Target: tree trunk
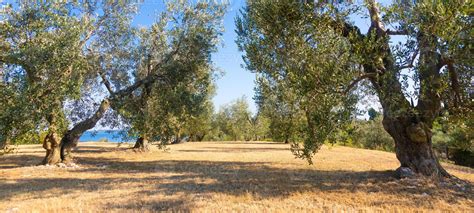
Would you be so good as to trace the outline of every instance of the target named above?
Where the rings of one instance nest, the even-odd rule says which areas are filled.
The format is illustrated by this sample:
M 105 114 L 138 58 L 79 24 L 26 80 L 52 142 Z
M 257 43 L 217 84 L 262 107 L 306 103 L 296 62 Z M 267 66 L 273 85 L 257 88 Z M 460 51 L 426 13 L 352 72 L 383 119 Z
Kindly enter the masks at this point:
M 1 152 L 6 153 L 8 153 L 10 150 L 10 141 L 8 137 L 5 137 L 4 139 L 3 137 L 1 141 L 0 139 L 0 154 L 2 154 Z
M 47 116 L 47 121 L 49 125 L 48 129 L 48 133 L 44 139 L 43 142 L 43 148 L 46 149 L 46 153 L 45 157 L 42 162 L 43 165 L 53 165 L 58 163 L 61 161 L 60 152 L 60 145 L 61 141 L 59 136 L 58 135 L 57 130 L 58 132 L 57 123 L 57 115 L 53 113 L 51 113 L 51 114 Z
M 46 149 L 46 155 L 42 162 L 43 165 L 53 165 L 58 163 L 61 161 L 60 152 L 60 140 L 54 128 L 56 127 L 50 127 L 50 132 L 45 138 L 43 142 L 43 148 Z
M 432 134 L 430 128 L 422 122 L 414 122 L 409 118 L 403 118 L 393 119 L 385 117 L 383 123 L 385 130 L 391 135 L 395 142 L 396 155 L 401 164 L 400 168 L 409 168 L 414 173 L 426 176 L 430 176 L 435 178 L 440 177 L 451 177 L 442 167 L 439 162 L 437 157 L 434 152 L 432 146 Z
M 136 142 L 133 148 L 134 150 L 146 152 L 147 151 L 149 151 L 149 142 L 147 138 L 145 137 L 139 137 Z
M 174 138 L 174 140 L 170 143 L 173 144 L 178 144 L 182 142 L 181 137 L 178 135 L 177 134 Z
M 64 163 L 69 163 L 73 161 L 72 148 L 76 147 L 80 138 L 84 132 L 94 127 L 96 124 L 103 116 L 110 106 L 109 99 L 104 99 L 101 104 L 97 111 L 90 117 L 83 121 L 75 125 L 72 129 L 68 130 L 61 140 L 60 155 L 61 158 Z
M 172 142 L 171 144 L 178 144 L 182 142 L 183 142 L 181 136 L 181 131 L 179 128 L 176 133 L 175 138 Z
M 391 135 L 395 142 L 396 155 L 402 166 L 397 170 L 400 176 L 401 173 L 414 173 L 435 178 L 451 176 L 441 167 L 432 148 L 432 134 L 431 130 L 433 121 L 439 114 L 441 103 L 438 93 L 441 89 L 440 78 L 440 70 L 442 66 L 440 63 L 440 58 L 436 50 L 437 46 L 435 37 L 418 32 L 419 64 L 419 69 L 420 89 L 418 97 L 418 106 L 409 103 L 404 94 L 398 75 L 400 71 L 392 54 L 389 43 L 389 37 L 380 17 L 380 11 L 377 4 L 374 0 L 369 0 L 367 3 L 371 21 L 371 25 L 367 34 L 368 37 L 382 44 L 374 48 L 371 46 L 365 51 L 376 56 L 363 65 L 365 74 L 374 74 L 369 79 L 372 83 L 383 108 L 383 121 L 384 129 Z
M 197 137 L 197 141 L 201 142 L 204 138 L 206 135 L 207 134 L 203 134 L 195 136 Z

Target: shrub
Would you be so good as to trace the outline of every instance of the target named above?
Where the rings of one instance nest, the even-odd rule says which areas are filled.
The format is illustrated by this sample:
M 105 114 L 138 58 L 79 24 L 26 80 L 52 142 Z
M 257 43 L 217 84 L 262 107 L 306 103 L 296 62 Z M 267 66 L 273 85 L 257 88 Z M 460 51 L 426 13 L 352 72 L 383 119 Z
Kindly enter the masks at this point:
M 107 138 L 100 138 L 98 142 L 109 142 Z
M 454 161 L 455 164 L 472 167 L 474 167 L 474 147 L 473 145 L 474 131 L 472 131 L 472 125 L 473 121 L 468 120 L 465 122 L 450 122 L 446 119 L 441 119 L 433 125 L 433 136 L 432 140 L 433 144 L 433 148 L 441 159 L 446 159 Z
M 394 151 L 394 142 L 390 135 L 384 130 L 382 123 L 382 116 L 378 116 L 371 120 L 367 121 L 363 120 L 357 120 L 355 121 L 343 131 L 339 132 L 336 137 L 337 143 L 347 146 L 362 148 L 378 150 L 389 151 Z

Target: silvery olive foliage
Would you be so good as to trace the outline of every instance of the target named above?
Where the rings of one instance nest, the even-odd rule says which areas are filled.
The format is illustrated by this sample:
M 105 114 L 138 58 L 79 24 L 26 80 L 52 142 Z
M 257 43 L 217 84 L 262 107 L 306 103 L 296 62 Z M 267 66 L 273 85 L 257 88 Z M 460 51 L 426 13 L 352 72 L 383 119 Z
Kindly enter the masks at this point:
M 174 139 L 179 139 L 191 117 L 200 115 L 203 111 L 207 110 L 211 96 L 214 92 L 215 69 L 211 60 L 211 54 L 217 50 L 223 28 L 222 21 L 226 5 L 210 3 L 203 3 L 189 4 L 184 2 L 168 3 L 168 9 L 159 15 L 156 22 L 149 28 L 138 28 L 135 35 L 136 49 L 133 71 L 129 81 L 136 79 L 144 79 L 150 76 L 157 76 L 157 80 L 145 83 L 139 88 L 113 105 L 117 112 L 130 122 L 130 134 L 137 135 L 164 142 L 168 142 Z M 128 81 L 119 81 L 111 77 L 110 80 L 116 89 L 129 85 Z M 168 59 L 170 53 L 174 54 Z
M 99 22 L 99 17 L 95 12 L 92 4 L 71 3 L 54 1 L 42 2 L 30 2 L 20 1 L 14 5 L 10 4 L 3 5 L 1 28 L 1 41 L 0 45 L 1 51 L 0 60 L 2 64 L 2 103 L 1 124 L 0 131 L 3 136 L 13 139 L 32 131 L 39 131 L 50 126 L 53 121 L 60 132 L 67 128 L 67 121 L 63 110 L 64 102 L 68 99 L 76 99 L 80 97 L 83 84 L 90 74 L 90 65 L 84 50 L 89 45 L 87 44 Z
M 249 1 L 247 6 L 242 12 L 241 16 L 236 20 L 238 36 L 237 42 L 241 50 L 246 52 L 244 58 L 247 69 L 256 73 L 260 80 L 257 99 L 263 106 L 271 107 L 288 116 L 280 119 L 289 119 L 289 113 L 295 117 L 295 127 L 288 127 L 301 130 L 305 133 L 300 140 L 293 140 L 293 150 L 297 156 L 311 160 L 311 156 L 317 151 L 324 141 L 349 119 L 355 103 L 352 93 L 346 96 L 341 95 L 357 71 L 356 59 L 350 50 L 350 43 L 343 39 L 334 30 L 327 30 L 323 32 L 320 30 L 324 25 L 311 17 L 311 9 L 308 5 L 283 1 L 272 3 L 268 1 Z M 290 134 L 293 138 L 301 134 Z M 305 122 L 303 126 L 299 126 L 301 121 Z M 303 144 L 299 143 L 302 138 Z
M 396 1 L 391 4 L 382 5 L 373 0 L 340 2 L 331 4 L 323 1 L 279 1 L 253 0 L 247 2 L 236 22 L 239 48 L 245 53 L 244 57 L 246 68 L 262 79 L 258 87 L 259 94 L 257 98 L 262 103 L 278 100 L 279 106 L 288 105 L 297 105 L 306 121 L 304 127 L 305 139 L 302 144 L 296 143 L 293 148 L 297 156 L 310 160 L 312 156 L 325 141 L 330 140 L 337 129 L 345 126 L 344 121 L 351 117 L 354 110 L 354 105 L 361 95 L 356 88 L 357 84 L 370 88 L 380 101 L 383 108 L 384 127 L 394 139 L 397 149 L 397 155 L 402 165 L 425 175 L 440 174 L 447 174 L 437 162 L 431 147 L 431 130 L 432 124 L 442 111 L 448 111 L 452 117 L 472 115 L 472 60 L 467 53 L 472 51 L 472 13 L 468 1 Z M 363 32 L 353 21 L 356 16 L 369 22 L 370 26 L 367 32 Z M 392 43 L 390 39 L 396 36 L 404 37 L 400 43 Z M 416 159 L 427 159 L 429 166 Z
M 211 54 L 217 50 L 223 28 L 221 20 L 227 5 L 209 2 L 196 3 L 180 1 L 170 1 L 166 3 L 166 9 L 156 17 L 155 22 L 149 27 L 136 27 L 131 24 L 139 5 L 112 1 L 55 2 L 21 2 L 6 6 L 2 12 L 1 33 L 1 92 L 1 121 L 0 131 L 3 141 L 15 139 L 29 133 L 36 135 L 43 131 L 54 132 L 68 144 L 66 149 L 70 149 L 84 131 L 94 127 L 102 117 L 101 126 L 118 127 L 129 126 L 131 134 L 139 135 L 164 136 L 176 132 L 186 123 L 188 115 L 197 115 L 206 108 L 213 92 L 214 73 L 215 69 L 211 61 Z

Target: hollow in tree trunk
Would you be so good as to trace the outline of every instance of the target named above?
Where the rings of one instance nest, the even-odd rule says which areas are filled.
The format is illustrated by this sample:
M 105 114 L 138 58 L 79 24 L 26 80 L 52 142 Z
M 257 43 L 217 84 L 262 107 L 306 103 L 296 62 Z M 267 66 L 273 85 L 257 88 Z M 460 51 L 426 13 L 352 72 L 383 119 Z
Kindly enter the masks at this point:
M 142 136 L 143 137 L 139 137 L 136 142 L 133 148 L 136 150 L 141 151 L 149 151 L 149 142 L 147 138 Z

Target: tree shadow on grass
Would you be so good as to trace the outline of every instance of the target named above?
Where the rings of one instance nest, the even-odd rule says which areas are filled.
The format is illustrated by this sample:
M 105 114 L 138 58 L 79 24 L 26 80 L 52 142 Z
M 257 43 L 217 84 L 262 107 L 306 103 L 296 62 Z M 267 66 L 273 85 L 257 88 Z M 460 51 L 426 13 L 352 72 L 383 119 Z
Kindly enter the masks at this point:
M 399 201 L 389 200 L 379 200 L 375 205 L 401 205 L 412 206 L 421 205 L 428 206 L 435 200 L 443 200 L 454 205 L 462 198 L 473 200 L 472 187 L 468 187 L 465 191 L 421 183 L 404 182 L 394 179 L 394 171 L 356 171 L 334 170 L 329 171 L 310 169 L 279 167 L 271 162 L 194 161 L 186 160 L 128 161 L 118 158 L 90 157 L 80 156 L 78 160 L 82 168 L 67 171 L 73 173 L 73 177 L 31 178 L 18 177 L 12 182 L 0 176 L 0 200 L 9 200 L 14 197 L 27 194 L 34 199 L 41 199 L 58 196 L 50 191 L 59 190 L 66 193 L 83 192 L 100 192 L 119 188 L 130 191 L 129 197 L 130 203 L 121 204 L 109 203 L 107 208 L 143 211 L 189 210 L 192 206 L 192 196 L 211 195 L 215 193 L 234 196 L 238 196 L 251 194 L 255 199 L 284 198 L 296 193 L 312 192 L 319 193 L 347 193 L 356 195 L 359 191 L 366 194 L 379 193 L 401 197 Z M 158 194 L 168 197 L 172 197 L 178 194 L 187 195 L 174 199 L 166 199 L 140 200 L 135 197 L 152 197 Z M 428 198 L 418 199 L 422 194 L 428 194 Z M 17 162 L 22 159 L 12 159 Z
M 46 152 L 43 148 L 38 145 L 34 147 L 24 147 L 17 148 L 14 152 L 6 154 L 7 155 L 0 156 L 0 169 L 9 169 L 23 167 L 40 165 L 42 161 Z M 110 147 L 105 147 L 83 144 L 80 143 L 77 147 L 73 148 L 73 154 L 80 154 L 85 153 L 96 154 L 107 153 L 115 151 L 120 151 L 127 150 L 127 147 L 116 147 L 118 146 Z
M 101 158 L 84 158 L 80 161 L 84 168 L 69 171 L 80 173 L 102 173 L 105 177 L 97 178 L 18 178 L 15 183 L 8 183 L 0 180 L 0 199 L 8 199 L 13 196 L 28 193 L 32 193 L 41 199 L 49 196 L 43 192 L 53 189 L 58 189 L 68 193 L 76 191 L 87 192 L 99 192 L 103 190 L 111 190 L 126 186 L 133 187 L 137 184 L 147 183 L 147 186 L 127 196 L 152 196 L 158 194 L 166 196 L 172 196 L 177 194 L 194 195 L 208 195 L 216 193 L 234 196 L 246 195 L 250 194 L 257 199 L 278 198 L 283 198 L 295 193 L 313 192 L 322 193 L 343 193 L 356 194 L 357 192 L 368 193 L 396 194 L 401 197 L 410 197 L 419 196 L 426 193 L 435 199 L 442 199 L 449 203 L 456 204 L 461 197 L 469 199 L 473 198 L 471 190 L 465 192 L 447 188 L 418 184 L 413 187 L 400 182 L 394 178 L 393 171 L 330 171 L 306 169 L 277 168 L 268 163 L 262 162 L 229 162 L 207 161 L 177 161 L 171 160 L 138 162 L 124 162 L 119 159 Z M 153 201 L 140 201 L 145 202 L 148 210 L 163 210 L 167 204 Z M 193 205 L 187 199 L 182 198 L 169 202 L 184 207 Z M 111 208 L 134 208 L 140 206 L 133 201 L 128 207 L 110 203 Z M 395 201 L 382 200 L 376 205 L 390 204 Z M 408 200 L 402 205 L 416 205 Z M 428 207 L 430 199 L 417 202 L 425 202 Z M 104 178 L 109 174 L 116 176 L 113 178 Z
M 474 199 L 472 191 L 472 185 L 468 185 L 464 192 L 455 188 L 429 184 L 425 181 L 399 180 L 395 178 L 394 170 L 380 171 L 356 171 L 334 170 L 330 171 L 310 169 L 286 168 L 275 167 L 271 162 L 257 162 L 181 161 L 175 160 L 136 162 L 123 162 L 119 159 L 83 159 L 91 165 L 88 169 L 95 170 L 94 163 L 107 165 L 107 169 L 101 172 L 120 173 L 171 174 L 179 174 L 168 178 L 167 183 L 160 183 L 157 187 L 161 193 L 172 194 L 178 191 L 188 194 L 219 193 L 238 196 L 248 193 L 263 199 L 270 197 L 285 197 L 297 192 L 313 191 L 326 192 L 354 193 L 358 192 L 367 193 L 381 193 L 391 195 L 410 196 L 427 194 L 431 197 L 444 200 L 449 203 L 456 203 L 458 198 Z M 212 183 L 201 183 L 195 180 L 207 180 L 212 180 Z M 152 194 L 157 191 L 151 190 L 142 192 Z M 385 203 L 390 201 L 379 201 Z
M 146 201 L 134 202 L 123 204 L 109 204 L 106 209 L 109 211 L 113 210 L 139 212 L 157 212 L 168 211 L 177 212 L 175 211 L 184 212 L 190 212 L 192 209 L 192 201 L 186 198 L 180 197 L 181 198 L 170 199 L 148 200 Z M 141 196 L 138 193 L 137 196 Z
M 23 154 L 10 154 L 3 156 L 0 157 L 0 169 L 9 169 L 28 166 L 33 166 L 37 165 L 41 163 L 44 157 L 39 155 L 29 154 L 25 154 L 21 153 Z
M 290 147 L 272 148 L 267 148 L 269 147 L 261 148 L 255 147 L 251 148 L 233 147 L 201 147 L 198 149 L 187 149 L 177 150 L 177 152 L 201 152 L 218 153 L 238 153 L 259 152 L 265 152 L 284 151 L 290 151 Z
M 94 146 L 79 144 L 80 145 L 75 148 L 74 147 L 73 153 L 104 153 L 113 151 L 124 150 L 127 148 L 123 147 L 122 148 L 116 147 L 102 147 Z

